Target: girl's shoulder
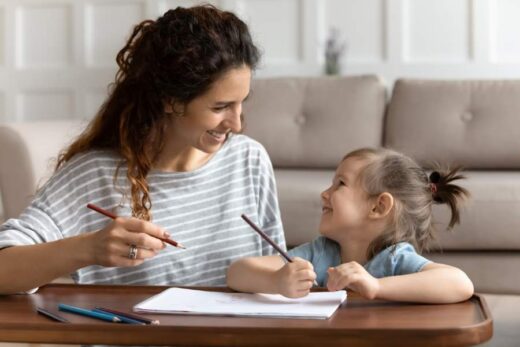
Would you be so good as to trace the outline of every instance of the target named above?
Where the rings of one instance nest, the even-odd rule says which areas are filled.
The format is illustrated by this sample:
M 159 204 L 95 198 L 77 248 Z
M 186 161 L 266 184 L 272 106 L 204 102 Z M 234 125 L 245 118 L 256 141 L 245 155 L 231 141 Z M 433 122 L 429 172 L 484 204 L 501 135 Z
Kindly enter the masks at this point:
M 400 242 L 389 246 L 374 256 L 370 261 L 365 264 L 365 267 L 369 273 L 378 278 L 389 276 L 400 275 L 417 272 L 421 270 L 423 266 L 430 261 L 417 253 L 413 245 L 407 242 Z

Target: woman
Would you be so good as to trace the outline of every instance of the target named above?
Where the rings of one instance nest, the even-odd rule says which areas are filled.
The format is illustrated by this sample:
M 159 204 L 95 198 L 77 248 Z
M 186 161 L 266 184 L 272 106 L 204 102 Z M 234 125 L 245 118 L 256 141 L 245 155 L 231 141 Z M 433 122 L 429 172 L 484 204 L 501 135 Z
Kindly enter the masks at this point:
M 251 74 L 259 59 L 258 50 L 252 42 L 247 26 L 233 14 L 208 6 L 172 9 L 155 21 L 147 20 L 136 26 L 126 45 L 116 56 L 119 69 L 111 94 L 89 126 L 59 157 L 56 171 L 19 218 L 9 220 L 0 228 L 0 294 L 28 291 L 69 273 L 77 283 L 184 285 L 225 285 L 225 270 L 232 260 L 245 256 L 270 254 L 273 250 L 239 218 L 242 213 L 249 215 L 278 243 L 285 244 L 279 213 L 272 167 L 266 152 L 258 143 L 239 133 L 242 127 L 242 104 L 249 93 Z M 112 220 L 85 207 L 89 202 L 120 216 Z M 170 236 L 185 246 L 185 250 L 165 245 L 160 239 Z

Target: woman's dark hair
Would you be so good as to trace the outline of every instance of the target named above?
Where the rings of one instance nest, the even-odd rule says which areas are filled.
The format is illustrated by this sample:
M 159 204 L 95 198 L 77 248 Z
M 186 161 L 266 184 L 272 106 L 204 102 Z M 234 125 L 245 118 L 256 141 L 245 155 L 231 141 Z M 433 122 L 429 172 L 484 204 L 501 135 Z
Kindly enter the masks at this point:
M 116 152 L 124 158 L 117 168 L 114 179 L 114 185 L 120 168 L 126 164 L 127 176 L 131 186 L 131 204 L 133 216 L 150 221 L 151 202 L 146 177 L 164 146 L 166 126 L 172 115 L 165 113 L 165 102 L 185 105 L 208 90 L 216 80 L 231 69 L 246 66 L 254 71 L 260 58 L 259 51 L 252 41 L 247 25 L 231 12 L 222 11 L 210 5 L 205 5 L 188 8 L 180 7 L 170 10 L 156 20 L 146 20 L 136 26 L 126 44 L 117 55 L 118 70 L 108 98 L 83 133 L 59 155 L 56 170 L 60 168 L 76 154 L 93 149 L 108 149 Z
M 369 198 L 377 198 L 381 193 L 388 192 L 393 196 L 395 201 L 391 225 L 369 245 L 366 258 L 370 259 L 382 250 L 399 242 L 409 242 L 420 252 L 427 250 L 430 243 L 435 237 L 435 232 L 432 220 L 432 204 L 446 204 L 450 207 L 451 217 L 447 228 L 450 229 L 460 222 L 460 201 L 470 196 L 469 192 L 464 188 L 453 183 L 453 181 L 465 178 L 459 172 L 460 168 L 448 169 L 438 169 L 429 175 L 411 158 L 401 153 L 389 149 L 381 148 L 376 149 L 368 148 L 363 148 L 349 153 L 343 158 L 358 158 L 366 162 L 358 175 L 358 179 Z

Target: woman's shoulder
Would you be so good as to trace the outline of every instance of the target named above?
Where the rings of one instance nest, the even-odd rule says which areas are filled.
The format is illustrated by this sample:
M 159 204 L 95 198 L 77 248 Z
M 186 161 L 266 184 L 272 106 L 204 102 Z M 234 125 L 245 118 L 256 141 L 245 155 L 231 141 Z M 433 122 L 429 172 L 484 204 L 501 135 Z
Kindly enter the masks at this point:
M 414 246 L 410 243 L 406 242 L 400 242 L 387 247 L 373 257 L 365 266 L 370 273 L 374 271 L 373 275 L 376 277 L 381 277 L 418 272 L 429 260 L 417 253 Z
M 61 166 L 51 177 L 47 182 L 45 186 L 50 186 L 63 184 L 65 182 L 71 182 L 76 181 L 88 176 L 92 173 L 97 175 L 101 172 L 107 171 L 113 173 L 122 158 L 112 151 L 104 150 L 89 150 L 75 155 Z
M 244 134 L 234 134 L 230 136 L 230 138 L 229 145 L 235 147 L 247 148 L 253 150 L 263 151 L 265 152 L 266 151 L 264 147 L 261 143 L 254 139 Z

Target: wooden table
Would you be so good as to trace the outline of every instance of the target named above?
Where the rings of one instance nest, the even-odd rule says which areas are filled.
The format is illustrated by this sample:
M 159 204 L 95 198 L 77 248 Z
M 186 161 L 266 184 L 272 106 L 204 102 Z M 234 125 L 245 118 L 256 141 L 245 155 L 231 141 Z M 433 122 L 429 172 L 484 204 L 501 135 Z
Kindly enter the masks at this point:
M 480 343 L 492 337 L 492 320 L 484 299 L 478 295 L 463 303 L 444 305 L 407 304 L 381 301 L 368 301 L 350 292 L 346 301 L 329 320 L 284 319 L 167 315 L 146 315 L 160 320 L 161 324 L 145 326 L 109 323 L 67 313 L 58 312 L 74 324 L 65 324 L 52 321 L 36 313 L 35 309 L 37 305 L 58 313 L 57 304 L 62 303 L 91 308 L 101 306 L 130 311 L 133 305 L 165 289 L 167 287 L 141 286 L 102 286 L 59 284 L 43 286 L 36 294 L 0 296 L 0 342 L 13 342 L 84 344 L 213 346 L 403 346 L 466 346 Z

